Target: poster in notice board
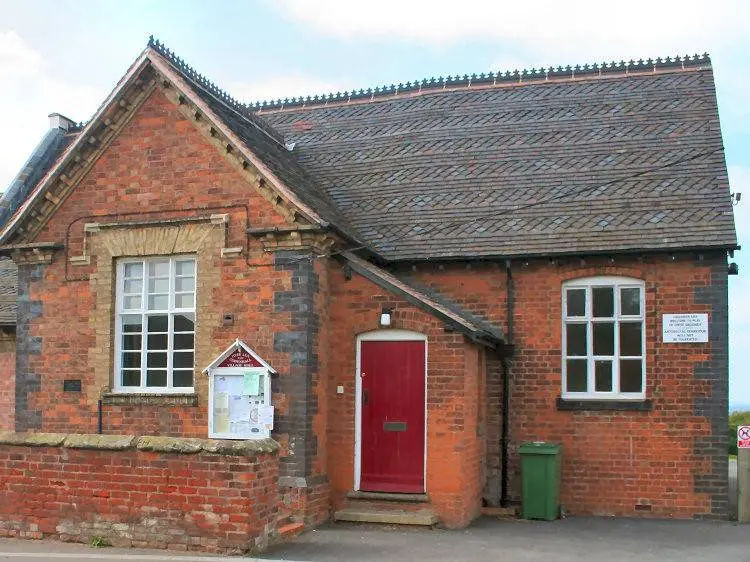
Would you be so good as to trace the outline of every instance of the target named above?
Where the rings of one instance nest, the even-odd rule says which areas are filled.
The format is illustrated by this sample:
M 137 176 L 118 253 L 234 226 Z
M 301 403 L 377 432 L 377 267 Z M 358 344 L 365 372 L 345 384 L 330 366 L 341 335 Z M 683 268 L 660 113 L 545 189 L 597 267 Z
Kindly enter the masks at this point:
M 273 407 L 267 404 L 266 385 L 267 369 L 245 369 L 235 374 L 216 374 L 211 377 L 212 389 L 212 402 L 211 406 L 212 426 L 211 436 L 221 438 L 250 439 L 268 437 L 273 426 Z

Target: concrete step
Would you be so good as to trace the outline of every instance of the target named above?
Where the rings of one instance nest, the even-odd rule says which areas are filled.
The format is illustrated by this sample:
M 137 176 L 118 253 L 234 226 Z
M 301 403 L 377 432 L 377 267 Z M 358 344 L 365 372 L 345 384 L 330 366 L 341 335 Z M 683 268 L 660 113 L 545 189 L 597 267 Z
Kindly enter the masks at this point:
M 354 500 L 370 500 L 396 502 L 421 503 L 428 502 L 429 498 L 426 494 L 400 493 L 372 492 L 358 491 L 351 491 L 347 493 L 347 498 Z
M 350 506 L 334 512 L 334 520 L 339 521 L 412 525 L 431 526 L 437 524 L 438 518 L 434 512 L 428 509 L 423 509 L 410 511 L 397 509 L 375 508 L 364 506 Z

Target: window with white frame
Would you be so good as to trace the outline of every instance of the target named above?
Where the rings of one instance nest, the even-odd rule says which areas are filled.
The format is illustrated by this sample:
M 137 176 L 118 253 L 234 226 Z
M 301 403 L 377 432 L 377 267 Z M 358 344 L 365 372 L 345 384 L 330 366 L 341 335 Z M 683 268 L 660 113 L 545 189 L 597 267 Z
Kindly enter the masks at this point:
M 640 280 L 620 277 L 594 277 L 566 282 L 563 286 L 562 366 L 563 374 L 563 397 L 578 399 L 592 398 L 601 399 L 642 399 L 645 395 L 646 372 L 645 367 L 644 283 Z
M 195 334 L 195 316 L 196 260 L 189 256 L 124 259 L 117 263 L 116 306 L 115 389 L 125 392 L 188 392 L 193 390 Z

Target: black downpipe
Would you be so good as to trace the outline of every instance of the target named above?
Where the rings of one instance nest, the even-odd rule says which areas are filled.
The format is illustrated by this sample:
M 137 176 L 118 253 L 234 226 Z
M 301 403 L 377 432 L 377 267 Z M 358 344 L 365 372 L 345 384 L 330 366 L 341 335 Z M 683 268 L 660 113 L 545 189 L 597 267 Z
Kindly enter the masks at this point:
M 508 354 L 507 350 L 500 357 L 503 372 L 502 387 L 503 402 L 502 407 L 502 418 L 500 449 L 501 453 L 501 495 L 500 502 L 502 507 L 507 507 L 509 502 L 508 495 L 508 481 L 509 459 L 508 450 L 509 446 L 510 390 L 510 378 Z M 506 311 L 507 325 L 506 342 L 507 346 L 512 346 L 513 336 L 514 292 L 514 283 L 511 268 L 511 262 L 507 259 L 506 264 Z
M 98 434 L 102 434 L 103 432 L 103 404 L 102 399 L 98 400 Z

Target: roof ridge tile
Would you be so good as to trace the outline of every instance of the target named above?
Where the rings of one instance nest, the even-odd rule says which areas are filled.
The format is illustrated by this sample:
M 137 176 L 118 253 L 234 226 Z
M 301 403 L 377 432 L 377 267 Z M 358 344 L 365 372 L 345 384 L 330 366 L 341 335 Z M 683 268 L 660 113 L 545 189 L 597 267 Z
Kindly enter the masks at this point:
M 312 105 L 325 105 L 329 103 L 364 99 L 369 97 L 371 101 L 414 92 L 433 91 L 464 86 L 468 88 L 477 85 L 495 85 L 499 83 L 533 83 L 555 79 L 575 79 L 579 77 L 651 72 L 678 68 L 685 69 L 691 68 L 700 69 L 711 64 L 710 56 L 706 53 L 682 56 L 650 58 L 646 59 L 613 61 L 598 63 L 589 63 L 545 68 L 541 67 L 459 75 L 452 75 L 424 78 L 404 83 L 393 84 L 333 93 L 327 93 L 272 100 L 260 100 L 242 105 L 250 112 L 296 108 Z

